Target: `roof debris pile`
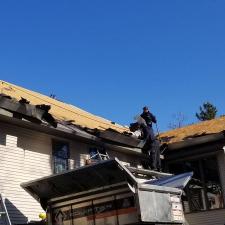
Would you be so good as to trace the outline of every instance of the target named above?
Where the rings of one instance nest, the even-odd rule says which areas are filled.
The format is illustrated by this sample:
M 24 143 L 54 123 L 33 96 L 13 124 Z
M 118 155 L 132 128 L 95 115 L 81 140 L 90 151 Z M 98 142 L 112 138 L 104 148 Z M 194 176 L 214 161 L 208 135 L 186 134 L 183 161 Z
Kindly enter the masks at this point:
M 81 133 L 87 136 L 87 135 L 107 141 L 110 144 L 117 144 L 123 147 L 127 147 L 135 149 L 141 149 L 140 144 L 141 140 L 139 134 L 135 136 L 128 127 L 119 125 L 114 122 L 92 114 L 72 105 L 62 102 L 52 98 L 6 82 L 4 81 L 0 81 L 0 114 L 9 116 L 31 122 L 38 124 L 45 125 L 59 129 L 63 128 L 68 130 L 72 133 Z M 219 118 L 199 123 L 169 131 L 160 134 L 158 137 L 162 142 L 164 147 L 171 144 L 186 141 L 198 137 L 221 132 L 225 130 L 225 115 Z
M 58 121 L 69 121 L 73 124 L 79 126 L 83 128 L 103 130 L 112 129 L 120 133 L 129 132 L 129 128 L 115 123 L 111 121 L 98 116 L 94 115 L 83 110 L 70 104 L 65 103 L 42 94 L 11 84 L 4 81 L 0 81 L 0 93 L 11 97 L 17 99 L 18 102 L 23 98 L 30 102 L 30 104 L 35 105 L 42 105 L 42 104 L 51 106 L 49 113 Z
M 42 104 L 43 105 L 31 105 L 29 101 L 28 101 L 24 98 L 22 98 L 18 101 L 10 96 L 2 94 L 0 94 L 0 108 L 7 111 L 12 113 L 15 118 L 28 120 L 28 121 L 40 124 L 44 121 L 54 127 L 57 127 L 57 123 L 53 116 L 49 113 L 51 106 Z
M 0 108 L 1 114 L 5 115 L 26 121 L 54 128 L 65 131 L 71 134 L 78 134 L 82 136 L 99 142 L 103 140 L 103 145 L 107 144 L 111 145 L 115 144 L 121 147 L 136 149 L 137 152 L 141 153 L 141 149 L 138 146 L 141 140 L 134 136 L 133 136 L 128 127 L 125 127 L 105 119 L 94 115 L 76 107 L 57 100 L 23 88 L 17 86 L 0 80 Z

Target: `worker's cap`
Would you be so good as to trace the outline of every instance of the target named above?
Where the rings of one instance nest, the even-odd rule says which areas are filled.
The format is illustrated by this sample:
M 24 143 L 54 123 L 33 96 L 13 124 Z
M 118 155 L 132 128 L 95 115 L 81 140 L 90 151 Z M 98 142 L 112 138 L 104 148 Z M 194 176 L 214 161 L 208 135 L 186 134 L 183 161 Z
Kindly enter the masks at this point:
M 145 106 L 144 105 L 143 110 L 148 110 L 148 108 L 149 107 Z

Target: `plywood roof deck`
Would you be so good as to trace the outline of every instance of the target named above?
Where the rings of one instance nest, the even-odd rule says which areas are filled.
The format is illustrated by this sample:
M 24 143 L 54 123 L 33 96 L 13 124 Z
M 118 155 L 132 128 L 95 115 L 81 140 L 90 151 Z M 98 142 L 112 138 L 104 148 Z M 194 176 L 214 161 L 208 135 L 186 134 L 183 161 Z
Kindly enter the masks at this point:
M 194 138 L 199 136 L 203 136 L 205 135 L 218 133 L 225 130 L 225 116 L 221 116 L 221 117 L 214 119 L 206 121 L 201 122 L 191 125 L 176 129 L 165 132 L 160 134 L 160 138 L 165 142 L 168 144 L 184 141 L 188 139 Z
M 80 126 L 84 128 L 95 129 L 103 130 L 112 129 L 120 133 L 129 132 L 129 130 L 127 127 L 115 124 L 108 120 L 90 113 L 70 104 L 65 103 L 44 95 L 10 83 L 4 81 L 0 81 L 0 93 L 3 94 L 8 95 L 18 100 L 24 98 L 28 100 L 32 105 L 43 104 L 50 105 L 51 107 L 50 112 L 55 119 L 59 120 L 70 121 L 74 124 Z M 170 144 L 183 141 L 200 136 L 218 133 L 225 130 L 225 115 L 220 117 L 212 120 L 206 121 L 191 125 L 176 129 L 161 133 L 160 137 L 165 143 Z
M 0 93 L 3 94 L 8 95 L 18 100 L 24 98 L 28 100 L 32 105 L 43 104 L 50 105 L 51 107 L 50 112 L 55 119 L 60 120 L 73 121 L 74 124 L 85 128 L 104 130 L 108 129 L 112 129 L 117 131 L 121 133 L 129 131 L 130 130 L 126 127 L 118 124 L 114 124 L 110 121 L 101 117 L 92 114 L 72 105 L 65 103 L 44 95 L 15 85 L 4 81 L 0 81 Z

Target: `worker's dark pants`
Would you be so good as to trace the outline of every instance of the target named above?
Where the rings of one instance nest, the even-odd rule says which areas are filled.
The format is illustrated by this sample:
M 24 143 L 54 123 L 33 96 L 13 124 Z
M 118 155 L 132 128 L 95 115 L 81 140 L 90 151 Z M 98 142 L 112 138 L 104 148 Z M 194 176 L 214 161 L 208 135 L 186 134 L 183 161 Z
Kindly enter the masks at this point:
M 155 137 L 153 129 L 151 126 L 143 126 L 142 130 L 143 128 L 144 139 L 147 141 L 151 141 L 151 143 L 154 139 L 155 141 Z
M 151 164 L 152 169 L 156 170 L 160 170 L 161 168 L 160 150 L 160 144 L 158 140 L 156 139 L 152 142 L 151 147 L 151 149 L 149 151 L 150 156 Z
M 151 168 L 155 170 L 160 170 L 161 168 L 160 150 L 160 143 L 156 138 L 153 131 L 152 127 L 149 126 L 145 127 L 147 126 L 143 127 L 144 137 L 149 144 L 148 154 L 150 158 Z

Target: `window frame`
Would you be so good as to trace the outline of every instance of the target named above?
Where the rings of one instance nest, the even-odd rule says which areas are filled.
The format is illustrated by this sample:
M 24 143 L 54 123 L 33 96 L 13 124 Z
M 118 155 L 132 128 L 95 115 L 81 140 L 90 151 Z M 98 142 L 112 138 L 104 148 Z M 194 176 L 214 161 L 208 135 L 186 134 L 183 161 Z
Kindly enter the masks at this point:
M 54 153 L 55 149 L 55 146 L 58 142 L 59 143 L 67 145 L 68 149 L 68 158 L 64 160 L 66 160 L 66 166 L 67 168 L 63 171 L 62 172 L 69 170 L 69 166 L 70 152 L 70 143 L 68 141 L 57 139 L 52 139 L 52 170 L 53 174 L 57 174 L 55 164 L 55 157 L 57 157 Z M 64 159 L 59 157 L 58 157 L 59 159 Z

